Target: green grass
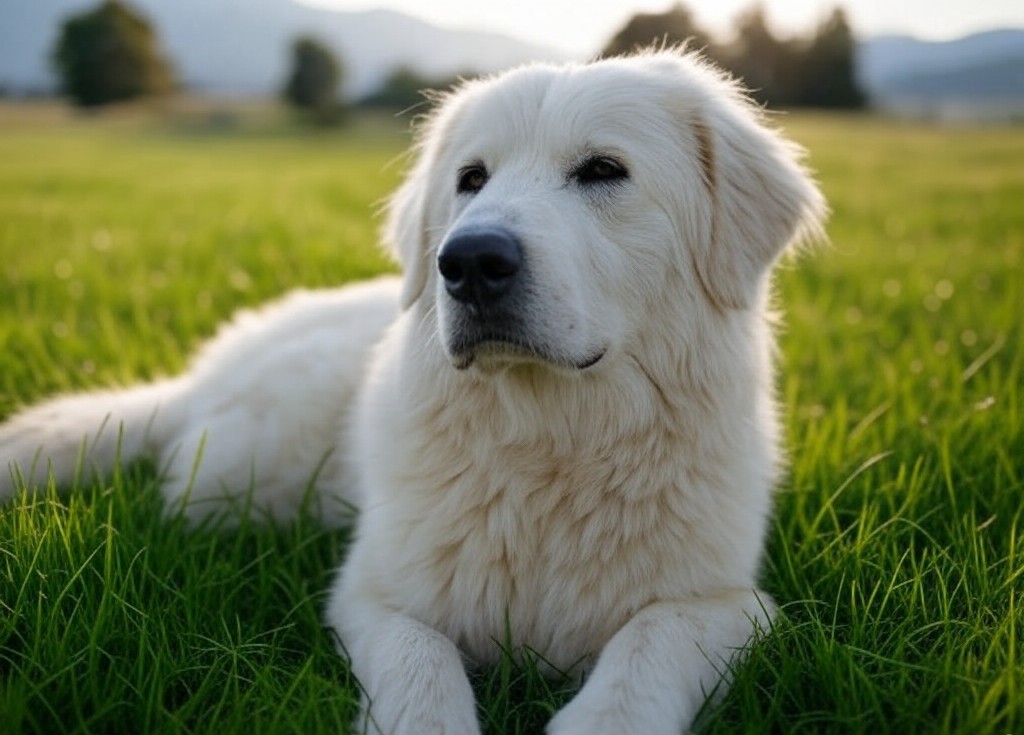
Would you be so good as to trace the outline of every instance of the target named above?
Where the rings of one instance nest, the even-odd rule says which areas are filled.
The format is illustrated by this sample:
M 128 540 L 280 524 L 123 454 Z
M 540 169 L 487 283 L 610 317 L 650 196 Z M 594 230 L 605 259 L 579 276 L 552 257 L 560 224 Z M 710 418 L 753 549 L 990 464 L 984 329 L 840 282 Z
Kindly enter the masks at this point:
M 763 580 L 786 612 L 773 634 L 752 652 L 722 705 L 701 717 L 702 732 L 1024 733 L 1024 333 L 1024 129 L 938 129 L 859 118 L 796 116 L 782 121 L 810 152 L 832 206 L 831 245 L 785 266 L 777 279 L 784 314 L 779 394 L 786 416 L 792 466 L 779 494 Z M 138 380 L 182 369 L 189 354 L 231 311 L 298 286 L 324 286 L 368 275 L 389 267 L 374 247 L 373 207 L 397 181 L 401 165 L 388 166 L 407 142 L 394 131 L 305 134 L 278 127 L 222 133 L 129 121 L 0 115 L 0 416 L 53 392 Z M 161 519 L 153 471 L 141 464 L 67 497 L 49 488 L 0 510 L 0 721 L 9 733 L 208 732 L 343 732 L 359 693 L 319 619 L 324 594 L 346 533 L 324 531 L 303 520 L 281 528 L 195 529 Z M 565 682 L 547 682 L 530 663 L 509 661 L 476 677 L 483 721 L 490 733 L 534 733 L 570 691 Z

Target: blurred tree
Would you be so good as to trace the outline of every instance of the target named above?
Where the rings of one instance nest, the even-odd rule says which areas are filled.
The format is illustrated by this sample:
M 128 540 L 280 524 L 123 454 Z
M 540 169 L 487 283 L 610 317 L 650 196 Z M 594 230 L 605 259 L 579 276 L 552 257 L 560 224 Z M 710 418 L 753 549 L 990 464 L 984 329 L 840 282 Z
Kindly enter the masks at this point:
M 367 106 L 395 108 L 403 109 L 419 105 L 425 100 L 421 92 L 431 86 L 428 80 L 409 66 L 400 66 L 392 71 L 376 90 L 361 100 L 360 104 Z
M 296 38 L 292 45 L 292 69 L 284 90 L 285 99 L 299 109 L 312 113 L 319 122 L 337 122 L 340 117 L 341 109 L 340 95 L 343 78 L 343 66 L 330 47 L 310 36 Z
M 843 11 L 839 7 L 818 27 L 812 38 L 779 39 L 771 32 L 763 5 L 759 3 L 750 7 L 737 18 L 735 37 L 731 45 L 717 46 L 696 24 L 690 11 L 680 3 L 661 14 L 636 14 L 608 43 L 600 55 L 607 56 L 632 53 L 639 48 L 660 44 L 673 45 L 689 40 L 688 47 L 700 51 L 742 80 L 755 99 L 762 103 L 781 107 L 794 105 L 854 108 L 865 106 L 866 100 L 855 79 L 855 59 L 856 43 Z
M 860 108 L 866 104 L 865 94 L 858 86 L 855 75 L 855 57 L 856 43 L 843 10 L 837 7 L 819 27 L 801 57 L 799 76 L 800 93 L 795 101 L 800 105 L 839 108 Z
M 716 55 L 709 36 L 696 23 L 690 10 L 680 3 L 659 14 L 642 13 L 634 15 L 621 30 L 616 33 L 601 52 L 601 56 L 607 57 L 632 53 L 638 49 L 659 44 L 671 46 L 686 42 L 689 47 L 696 50 L 704 50 L 706 54 L 713 57 Z
M 174 73 L 170 64 L 160 51 L 156 31 L 146 19 L 122 0 L 106 0 L 93 9 L 67 18 L 62 25 L 52 53 L 52 62 L 60 78 L 62 90 L 81 106 L 93 106 L 171 91 L 174 85 Z
M 360 100 L 359 105 L 371 107 L 383 107 L 402 110 L 433 105 L 433 92 L 443 92 L 451 89 L 459 84 L 460 80 L 475 77 L 474 72 L 443 79 L 430 79 L 421 75 L 410 67 L 400 66 L 391 72 L 378 89 Z
M 734 41 L 723 54 L 723 62 L 735 75 L 741 78 L 753 97 L 760 102 L 783 106 L 792 104 L 796 100 L 798 81 L 796 71 L 799 64 L 799 49 L 795 43 L 778 39 L 770 30 L 763 5 L 758 4 L 750 7 L 737 18 Z

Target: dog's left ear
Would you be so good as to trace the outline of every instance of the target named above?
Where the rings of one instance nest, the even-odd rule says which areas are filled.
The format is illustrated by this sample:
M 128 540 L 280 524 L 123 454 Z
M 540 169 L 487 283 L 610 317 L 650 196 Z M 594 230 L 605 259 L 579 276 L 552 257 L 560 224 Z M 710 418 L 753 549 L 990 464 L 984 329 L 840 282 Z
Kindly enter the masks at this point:
M 746 308 L 752 303 L 762 277 L 785 248 L 794 241 L 823 238 L 823 223 L 827 210 L 824 198 L 810 174 L 801 164 L 803 151 L 765 124 L 762 113 L 729 82 L 721 78 L 714 80 L 726 89 L 726 95 L 715 95 L 704 109 L 690 119 L 698 143 L 700 163 L 712 205 L 711 232 L 694 245 L 697 269 L 704 288 L 713 302 L 721 308 Z

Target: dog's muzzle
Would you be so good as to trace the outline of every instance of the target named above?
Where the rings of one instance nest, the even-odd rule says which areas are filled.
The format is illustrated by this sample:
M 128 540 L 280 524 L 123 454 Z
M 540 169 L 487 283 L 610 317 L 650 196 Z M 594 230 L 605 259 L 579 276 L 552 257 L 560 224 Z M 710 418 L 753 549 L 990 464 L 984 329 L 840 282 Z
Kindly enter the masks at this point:
M 496 304 L 512 291 L 519 279 L 524 261 L 521 244 L 513 234 L 502 228 L 487 228 L 457 232 L 442 244 L 438 254 L 437 263 L 447 293 L 458 302 L 483 310 Z
M 467 369 L 482 353 L 501 362 L 526 360 L 543 362 L 565 368 L 584 370 L 596 364 L 604 355 L 604 348 L 578 355 L 568 350 L 545 331 L 549 325 L 538 321 L 529 269 L 521 242 L 511 231 L 498 226 L 457 229 L 441 245 L 438 252 L 437 265 L 448 299 L 441 306 L 441 329 L 446 350 L 457 370 Z

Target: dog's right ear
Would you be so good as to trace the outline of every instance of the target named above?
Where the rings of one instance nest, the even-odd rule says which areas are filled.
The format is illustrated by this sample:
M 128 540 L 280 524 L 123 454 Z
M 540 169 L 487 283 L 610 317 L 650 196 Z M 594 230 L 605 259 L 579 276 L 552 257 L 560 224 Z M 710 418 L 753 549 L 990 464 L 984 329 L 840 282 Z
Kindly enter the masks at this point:
M 448 132 L 454 123 L 467 89 L 473 86 L 473 82 L 464 82 L 445 92 L 427 91 L 422 93 L 435 108 L 416 123 L 416 142 L 414 148 L 414 162 L 404 181 L 386 203 L 386 217 L 382 235 L 383 243 L 402 267 L 404 275 L 399 304 L 403 310 L 410 308 L 423 293 L 434 264 L 437 244 L 431 239 L 443 233 L 444 207 L 448 201 L 434 181 L 435 169 L 448 150 L 450 136 Z
M 423 92 L 435 109 L 416 123 L 416 142 L 414 146 L 414 162 L 404 181 L 386 203 L 386 218 L 382 235 L 383 243 L 404 270 L 404 277 L 399 301 L 403 310 L 410 308 L 424 292 L 433 263 L 435 244 L 431 240 L 433 234 L 437 234 L 441 217 L 439 213 L 445 199 L 431 182 L 436 165 L 447 149 L 449 137 L 447 133 L 457 112 L 462 91 L 467 85 L 463 84 L 448 92 Z
M 426 220 L 426 201 L 428 166 L 425 153 L 421 151 L 417 161 L 405 180 L 387 202 L 385 224 L 383 230 L 383 243 L 403 268 L 403 280 L 400 296 L 401 309 L 406 310 L 419 298 L 425 288 L 429 266 L 427 254 L 429 248 Z

